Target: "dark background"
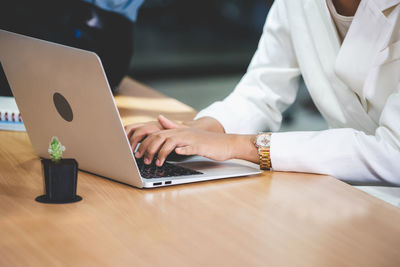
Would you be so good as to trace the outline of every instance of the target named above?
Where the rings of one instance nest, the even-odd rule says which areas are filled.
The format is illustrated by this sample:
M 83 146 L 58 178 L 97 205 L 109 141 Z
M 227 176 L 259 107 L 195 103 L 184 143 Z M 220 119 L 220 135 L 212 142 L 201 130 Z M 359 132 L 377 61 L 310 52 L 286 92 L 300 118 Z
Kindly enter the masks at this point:
M 198 1 L 176 0 L 147 0 L 140 10 L 135 29 L 135 53 L 131 66 L 131 76 L 142 77 L 179 75 L 188 74 L 194 75 L 217 74 L 231 72 L 244 72 L 257 46 L 271 1 L 259 0 L 210 0 Z
M 200 1 L 176 0 L 147 0 L 139 10 L 138 19 L 134 26 L 133 55 L 128 73 L 133 77 L 140 80 L 149 80 L 170 77 L 178 78 L 192 76 L 219 75 L 227 73 L 244 73 L 256 48 L 268 10 L 273 0 L 204 0 Z M 65 44 L 63 37 L 68 34 L 64 28 L 66 3 L 72 0 L 38 0 L 34 1 L 20 0 L 3 0 L 0 5 L 0 28 L 11 31 L 35 37 Z M 10 95 L 3 76 L 0 72 L 0 95 Z M 118 50 L 117 43 L 114 49 Z

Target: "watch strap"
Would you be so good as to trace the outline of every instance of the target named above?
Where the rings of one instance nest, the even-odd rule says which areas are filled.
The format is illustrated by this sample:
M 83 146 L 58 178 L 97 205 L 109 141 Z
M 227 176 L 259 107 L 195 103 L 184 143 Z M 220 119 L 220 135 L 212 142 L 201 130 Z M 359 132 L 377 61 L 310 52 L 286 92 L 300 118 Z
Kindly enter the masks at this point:
M 260 169 L 263 170 L 270 170 L 272 167 L 270 153 L 270 147 L 265 147 L 261 148 L 261 146 L 258 151 L 259 153 Z

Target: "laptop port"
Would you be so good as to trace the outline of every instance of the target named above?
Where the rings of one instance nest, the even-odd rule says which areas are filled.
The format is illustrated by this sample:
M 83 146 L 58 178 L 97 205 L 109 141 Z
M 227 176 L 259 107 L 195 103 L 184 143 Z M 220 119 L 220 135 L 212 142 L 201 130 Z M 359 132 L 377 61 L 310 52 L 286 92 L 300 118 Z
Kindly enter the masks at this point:
M 162 185 L 162 182 L 156 182 L 152 184 L 154 185 L 152 186 L 158 186 Z
M 172 184 L 172 181 L 166 181 L 165 184 L 166 185 Z

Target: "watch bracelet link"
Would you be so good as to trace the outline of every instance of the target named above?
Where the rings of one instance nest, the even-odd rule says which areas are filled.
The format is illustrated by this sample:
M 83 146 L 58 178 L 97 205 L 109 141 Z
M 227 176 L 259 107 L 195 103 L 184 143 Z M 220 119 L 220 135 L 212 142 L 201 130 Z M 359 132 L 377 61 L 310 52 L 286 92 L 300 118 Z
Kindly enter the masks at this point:
M 260 168 L 260 169 L 265 170 L 270 170 L 272 167 L 270 153 L 270 147 L 266 147 L 268 148 L 260 148 L 259 150 Z

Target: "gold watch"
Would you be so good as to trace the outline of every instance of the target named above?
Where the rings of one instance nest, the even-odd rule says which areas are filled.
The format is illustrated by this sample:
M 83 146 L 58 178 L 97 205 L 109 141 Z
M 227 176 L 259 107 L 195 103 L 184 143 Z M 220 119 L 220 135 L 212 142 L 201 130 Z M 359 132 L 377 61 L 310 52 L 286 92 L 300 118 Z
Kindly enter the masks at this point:
M 255 143 L 254 143 L 258 150 L 259 155 L 260 167 L 261 170 L 271 170 L 272 168 L 270 153 L 271 133 L 268 133 L 262 132 L 257 135 L 255 139 Z

